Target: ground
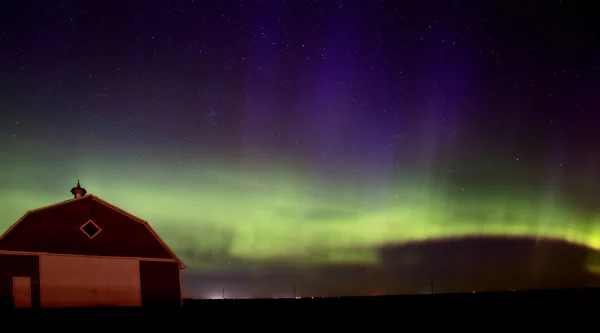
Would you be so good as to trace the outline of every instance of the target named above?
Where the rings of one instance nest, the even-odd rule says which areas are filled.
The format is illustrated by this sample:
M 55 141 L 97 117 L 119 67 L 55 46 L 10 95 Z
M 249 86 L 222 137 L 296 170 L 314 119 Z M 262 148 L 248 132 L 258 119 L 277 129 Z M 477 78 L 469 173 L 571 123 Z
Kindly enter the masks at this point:
M 175 320 L 182 325 L 219 326 L 226 327 L 275 325 L 277 327 L 292 325 L 296 322 L 306 325 L 314 321 L 317 325 L 358 323 L 366 320 L 376 325 L 401 321 L 414 321 L 427 325 L 433 325 L 435 321 L 443 320 L 451 325 L 450 321 L 460 319 L 479 320 L 488 319 L 503 321 L 507 319 L 523 318 L 531 320 L 542 318 L 536 325 L 545 325 L 558 318 L 575 317 L 574 325 L 582 324 L 586 318 L 595 318 L 594 311 L 600 303 L 600 289 L 579 289 L 573 290 L 519 291 L 484 293 L 394 296 L 291 299 L 245 300 L 185 300 L 183 308 L 121 309 L 110 308 L 92 309 L 9 310 L 0 312 L 0 319 L 29 320 L 41 319 L 64 323 L 71 318 L 80 318 L 100 324 L 127 322 L 142 324 L 157 320 Z

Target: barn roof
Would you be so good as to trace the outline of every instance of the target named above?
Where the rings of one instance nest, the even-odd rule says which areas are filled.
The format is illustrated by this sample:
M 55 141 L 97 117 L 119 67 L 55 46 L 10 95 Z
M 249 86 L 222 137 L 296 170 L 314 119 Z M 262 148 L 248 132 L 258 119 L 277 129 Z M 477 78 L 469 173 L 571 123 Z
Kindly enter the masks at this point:
M 113 210 L 130 218 L 135 221 L 144 225 L 166 250 L 178 263 L 181 269 L 186 268 L 185 264 L 176 255 L 149 224 L 148 222 L 116 206 L 111 204 L 92 194 L 85 195 L 51 205 L 27 211 L 22 217 L 0 236 L 0 243 L 5 238 L 30 215 L 43 211 L 50 210 L 54 208 L 73 203 L 84 200 L 93 200 Z

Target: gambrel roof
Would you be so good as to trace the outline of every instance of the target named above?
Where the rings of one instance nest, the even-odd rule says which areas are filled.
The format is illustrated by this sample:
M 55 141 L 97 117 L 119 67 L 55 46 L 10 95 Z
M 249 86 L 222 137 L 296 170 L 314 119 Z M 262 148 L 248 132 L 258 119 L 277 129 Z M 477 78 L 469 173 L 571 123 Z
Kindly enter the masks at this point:
M 164 248 L 172 257 L 174 259 L 178 262 L 180 269 L 186 268 L 185 264 L 180 260 L 177 256 L 167 245 L 150 225 L 148 222 L 116 206 L 109 203 L 94 195 L 88 194 L 83 196 L 40 208 L 28 211 L 15 223 L 5 232 L 0 237 L 0 244 L 22 223 L 30 216 L 39 212 L 51 210 L 55 208 L 83 201 L 84 200 L 92 200 L 107 207 L 112 210 L 129 218 L 145 226 L 148 230 Z

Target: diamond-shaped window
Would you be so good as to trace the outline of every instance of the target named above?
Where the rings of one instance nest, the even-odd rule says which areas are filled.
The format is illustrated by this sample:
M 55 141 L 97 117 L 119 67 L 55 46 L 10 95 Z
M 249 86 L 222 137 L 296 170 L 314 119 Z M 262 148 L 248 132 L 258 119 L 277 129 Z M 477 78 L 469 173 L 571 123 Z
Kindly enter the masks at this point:
M 91 219 L 84 224 L 79 229 L 83 232 L 91 239 L 98 235 L 101 231 L 101 230 Z

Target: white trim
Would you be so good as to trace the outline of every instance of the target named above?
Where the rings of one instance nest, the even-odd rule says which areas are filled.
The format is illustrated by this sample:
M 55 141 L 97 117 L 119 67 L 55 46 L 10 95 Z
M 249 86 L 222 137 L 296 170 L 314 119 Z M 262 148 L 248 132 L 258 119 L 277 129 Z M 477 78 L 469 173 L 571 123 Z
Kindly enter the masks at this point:
M 183 307 L 183 293 L 182 280 L 181 269 L 178 270 L 179 277 L 180 301 L 180 306 Z
M 91 199 L 132 219 L 144 225 L 173 258 L 173 259 L 179 263 L 180 269 L 184 269 L 187 267 L 167 245 L 146 221 L 125 211 L 120 208 L 109 203 L 101 199 L 94 195 L 88 194 L 81 197 L 68 200 L 51 205 L 28 211 L 15 223 L 0 236 L 0 242 L 21 223 L 31 214 L 46 210 L 78 201 L 78 200 Z
M 87 257 L 94 257 L 112 259 L 130 259 L 142 261 L 165 262 L 177 262 L 177 259 L 159 258 L 137 257 L 114 256 L 92 255 L 73 254 L 61 253 L 34 252 L 21 251 L 0 250 L 0 255 L 13 255 L 36 256 L 48 255 L 55 256 L 64 256 Z M 40 270 L 40 277 L 42 272 Z
M 90 239 L 92 239 L 96 237 L 102 230 L 92 219 L 90 219 L 82 225 L 79 229 Z M 90 223 L 98 229 L 97 232 L 92 235 L 89 235 L 84 229 L 84 227 L 88 225 Z
M 39 303 L 38 305 L 41 309 L 42 305 L 42 284 L 43 268 L 41 262 L 42 261 L 41 256 L 45 254 L 40 253 L 38 255 L 37 253 L 38 259 L 38 268 L 39 272 L 38 277 L 38 281 L 39 299 Z M 4 253 L 1 252 L 9 252 L 7 251 L 0 251 L 0 255 Z M 25 255 L 27 253 L 21 253 Z M 18 254 L 20 253 L 16 253 L 14 254 Z

